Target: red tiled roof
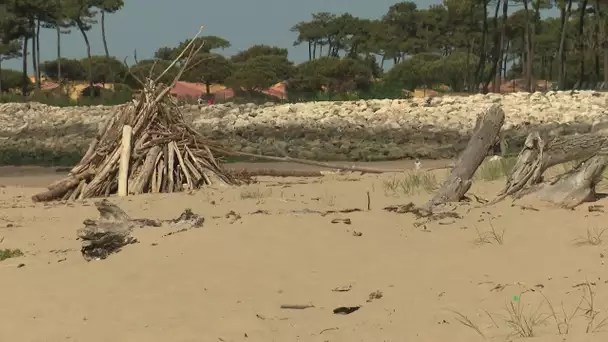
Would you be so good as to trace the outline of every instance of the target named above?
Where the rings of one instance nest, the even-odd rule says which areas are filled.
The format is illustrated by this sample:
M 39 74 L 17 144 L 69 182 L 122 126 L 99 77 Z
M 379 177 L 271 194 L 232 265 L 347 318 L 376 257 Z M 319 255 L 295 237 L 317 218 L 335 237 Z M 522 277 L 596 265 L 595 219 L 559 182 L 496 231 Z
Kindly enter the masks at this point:
M 199 83 L 194 83 L 182 81 L 178 81 L 170 91 L 171 94 L 179 98 L 197 98 L 206 93 L 206 88 L 205 84 Z M 282 99 L 286 99 L 287 97 L 286 88 L 284 83 L 279 83 L 266 90 L 263 90 L 262 93 Z M 235 94 L 233 89 L 227 88 L 214 91 L 212 86 L 211 93 L 215 95 L 216 99 L 220 99 L 223 100 L 232 98 Z
M 178 81 L 175 85 L 170 91 L 171 94 L 179 98 L 189 98 L 187 97 L 198 99 L 201 95 L 205 93 L 205 89 L 204 85 L 200 88 L 199 84 L 193 83 L 188 82 Z

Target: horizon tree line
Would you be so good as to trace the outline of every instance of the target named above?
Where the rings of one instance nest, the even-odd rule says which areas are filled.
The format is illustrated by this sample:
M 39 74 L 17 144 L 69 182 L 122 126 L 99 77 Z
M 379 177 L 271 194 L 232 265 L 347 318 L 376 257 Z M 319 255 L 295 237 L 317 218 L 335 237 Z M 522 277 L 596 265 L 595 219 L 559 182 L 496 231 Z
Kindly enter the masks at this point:
M 562 89 L 589 84 L 608 83 L 608 0 L 444 0 L 442 4 L 422 9 L 409 0 L 391 6 L 381 18 L 373 19 L 359 18 L 348 13 L 313 13 L 310 20 L 295 24 L 290 30 L 296 35 L 294 45 L 308 46 L 308 61 L 296 65 L 288 59 L 287 49 L 273 46 L 255 45 L 230 57 L 220 55 L 217 51 L 231 46 L 223 37 L 209 36 L 197 38 L 206 45 L 197 56 L 193 66 L 183 76 L 182 80 L 205 83 L 209 94 L 211 84 L 220 83 L 254 92 L 284 80 L 293 92 L 312 93 L 326 91 L 339 93 L 369 92 L 373 89 L 393 87 L 407 89 L 448 85 L 453 91 L 484 92 L 499 92 L 503 80 L 523 78 L 525 91 L 535 91 L 538 79 L 552 82 Z M 105 29 L 105 17 L 124 8 L 124 0 L 6 0 L 0 6 L 0 25 L 2 41 L 0 45 L 0 69 L 3 60 L 23 58 L 21 91 L 25 96 L 32 88 L 28 75 L 28 57 L 32 62 L 35 80 L 33 88 L 40 88 L 42 72 L 58 80 L 82 80 L 90 83 L 105 82 L 123 83 L 131 87 L 136 87 L 129 73 L 148 74 L 153 66 L 159 71 L 168 64 L 189 41 L 182 41 L 171 47 L 160 47 L 152 58 L 137 61 L 130 69 L 110 54 Z M 79 60 L 63 58 L 61 51 L 61 36 L 74 33 L 82 35 L 86 58 Z M 40 33 L 44 28 L 56 31 L 56 60 L 40 62 Z M 99 22 L 105 55 L 92 57 L 90 29 Z M 385 72 L 386 61 L 391 61 L 394 66 Z M 558 12 L 558 17 L 548 17 L 549 11 Z M 164 81 L 169 82 L 173 75 L 169 73 Z

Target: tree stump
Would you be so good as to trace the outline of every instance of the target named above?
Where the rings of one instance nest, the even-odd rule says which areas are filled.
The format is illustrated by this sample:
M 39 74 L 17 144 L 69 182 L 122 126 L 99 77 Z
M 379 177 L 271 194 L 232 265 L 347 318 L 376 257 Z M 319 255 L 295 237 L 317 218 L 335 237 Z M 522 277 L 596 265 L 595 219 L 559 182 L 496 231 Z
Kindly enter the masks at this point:
M 431 201 L 427 204 L 427 208 L 431 208 L 436 205 L 448 202 L 456 202 L 461 200 L 470 188 L 472 183 L 472 177 L 487 155 L 489 150 L 496 144 L 502 126 L 505 118 L 505 114 L 500 105 L 495 104 L 484 113 L 478 117 L 472 136 L 448 178 Z
M 551 139 L 544 137 L 538 132 L 532 132 L 527 137 L 523 147 L 519 154 L 513 170 L 507 179 L 505 187 L 499 193 L 495 199 L 488 204 L 496 203 L 508 196 L 520 193 L 528 184 L 533 185 L 541 182 L 543 173 L 550 167 L 567 162 L 583 159 L 588 159 L 597 153 L 603 148 L 608 145 L 608 137 L 601 135 L 592 133 L 559 137 L 555 137 Z
M 602 180 L 602 176 L 608 164 L 608 148 L 602 150 L 592 157 L 581 163 L 575 168 L 552 184 L 542 187 L 537 193 L 538 197 L 543 200 L 551 202 L 558 205 L 563 208 L 572 209 L 585 202 L 591 202 L 597 200 L 597 195 L 595 189 L 596 185 Z

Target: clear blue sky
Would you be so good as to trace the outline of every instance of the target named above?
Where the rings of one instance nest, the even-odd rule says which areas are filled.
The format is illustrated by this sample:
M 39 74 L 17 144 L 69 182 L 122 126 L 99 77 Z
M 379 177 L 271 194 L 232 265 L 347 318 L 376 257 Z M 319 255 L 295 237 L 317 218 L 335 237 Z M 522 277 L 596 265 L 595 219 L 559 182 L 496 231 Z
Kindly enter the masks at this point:
M 106 29 L 110 54 L 122 59 L 129 56 L 129 64 L 133 63 L 133 53 L 136 48 L 139 60 L 151 58 L 156 49 L 163 46 L 173 46 L 195 34 L 201 25 L 206 25 L 204 35 L 215 35 L 231 41 L 232 47 L 220 53 L 230 55 L 256 44 L 266 44 L 289 48 L 289 58 L 300 63 L 308 58 L 307 46 L 292 47 L 296 35 L 289 31 L 291 27 L 300 21 L 309 20 L 312 13 L 321 12 L 348 13 L 365 18 L 377 18 L 383 15 L 391 5 L 400 2 L 395 0 L 223 0 L 215 1 L 199 0 L 125 0 L 125 7 L 119 12 L 106 16 Z M 86 56 L 86 47 L 82 36 L 77 29 L 73 29 L 71 34 L 62 36 L 62 56 L 68 58 L 82 58 Z M 56 39 L 54 30 L 45 30 L 41 35 L 41 60 L 56 59 Z M 100 25 L 95 25 L 89 32 L 93 54 L 103 54 Z M 12 60 L 3 63 L 4 68 L 21 69 L 21 60 Z M 439 4 L 442 0 L 421 0 L 417 2 L 423 9 L 431 4 Z
M 289 48 L 289 58 L 296 62 L 306 61 L 308 54 L 307 46 L 293 47 L 293 42 L 297 36 L 289 30 L 296 23 L 310 19 L 312 13 L 320 12 L 349 13 L 364 18 L 378 18 L 385 14 L 390 6 L 401 1 L 391 0 L 223 0 L 215 1 L 199 0 L 125 0 L 125 6 L 121 11 L 106 16 L 106 28 L 110 54 L 122 59 L 129 56 L 128 63 L 133 63 L 133 53 L 136 48 L 139 60 L 151 58 L 156 49 L 163 46 L 174 46 L 195 34 L 201 25 L 206 25 L 205 35 L 215 35 L 231 41 L 232 47 L 220 53 L 230 55 L 256 44 L 266 44 Z M 62 56 L 66 58 L 82 58 L 86 56 L 86 47 L 82 36 L 77 29 L 73 29 L 71 34 L 62 36 Z M 44 29 L 41 35 L 41 60 L 51 60 L 56 58 L 56 40 L 55 31 Z M 88 34 L 91 41 L 93 54 L 103 54 L 100 25 L 95 25 Z M 4 68 L 21 69 L 21 60 L 11 60 L 3 63 Z M 425 8 L 433 4 L 440 4 L 442 0 L 418 0 L 419 8 Z

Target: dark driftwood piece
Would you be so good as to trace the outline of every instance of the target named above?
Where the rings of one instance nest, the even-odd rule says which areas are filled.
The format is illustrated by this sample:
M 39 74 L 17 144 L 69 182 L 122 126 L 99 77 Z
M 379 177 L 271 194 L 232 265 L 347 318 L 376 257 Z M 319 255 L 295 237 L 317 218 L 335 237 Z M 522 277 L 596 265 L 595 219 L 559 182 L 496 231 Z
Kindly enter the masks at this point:
M 534 185 L 541 182 L 543 173 L 549 168 L 553 166 L 572 161 L 590 158 L 608 145 L 608 137 L 596 134 L 584 134 L 550 138 L 541 136 L 538 132 L 532 132 L 527 137 L 521 152 L 519 154 L 513 170 L 507 179 L 505 187 L 499 193 L 496 198 L 488 204 L 494 204 L 511 195 L 519 195 L 525 189 L 526 185 Z
M 122 209 L 108 201 L 104 200 L 94 203 L 100 215 L 100 219 L 96 221 L 88 219 L 84 221 L 85 227 L 78 230 L 77 234 L 79 238 L 83 240 L 81 251 L 82 255 L 87 261 L 95 259 L 104 259 L 109 255 L 119 251 L 123 246 L 137 242 L 136 239 L 130 236 L 134 226 L 134 222 L 130 218 Z
M 162 221 L 147 219 L 136 219 L 132 218 L 116 205 L 105 199 L 94 203 L 100 215 L 100 219 L 96 221 L 89 219 L 84 221 L 85 227 L 78 230 L 77 234 L 79 238 L 83 240 L 81 251 L 84 258 L 88 261 L 96 259 L 105 259 L 111 254 L 119 251 L 126 245 L 135 243 L 138 241 L 130 235 L 135 227 L 158 227 L 162 225 Z M 191 228 L 197 228 L 202 226 L 204 222 L 204 218 L 194 213 L 190 209 L 186 209 L 177 219 L 165 221 L 173 226 L 179 226 L 184 230 Z
M 597 195 L 595 189 L 596 185 L 602 180 L 603 173 L 608 163 L 608 149 L 603 149 L 597 154 L 580 164 L 570 172 L 564 175 L 551 185 L 548 184 L 540 189 L 537 194 L 540 199 L 551 202 L 565 208 L 571 209 L 583 203 L 597 200 Z
M 450 202 L 456 202 L 461 200 L 469 189 L 472 183 L 472 178 L 476 171 L 483 161 L 491 147 L 495 145 L 499 136 L 500 131 L 505 119 L 505 115 L 500 105 L 495 104 L 484 113 L 478 117 L 472 136 L 467 146 L 456 163 L 450 175 L 434 197 L 426 206 L 430 208 L 435 205 Z

